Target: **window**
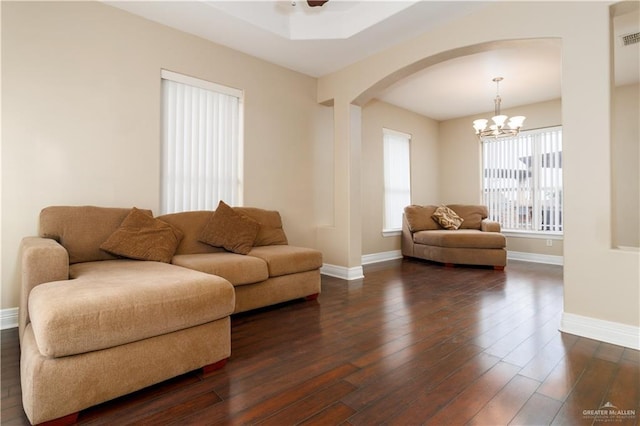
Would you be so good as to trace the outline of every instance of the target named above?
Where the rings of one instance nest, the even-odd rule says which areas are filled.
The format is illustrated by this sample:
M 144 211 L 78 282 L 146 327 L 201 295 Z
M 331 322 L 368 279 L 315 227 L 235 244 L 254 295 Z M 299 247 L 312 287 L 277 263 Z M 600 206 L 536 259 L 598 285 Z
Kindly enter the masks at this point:
M 562 233 L 563 184 L 562 179 L 562 127 L 555 127 L 523 132 L 514 138 L 496 139 L 489 139 L 483 142 L 483 202 L 488 206 L 490 219 L 500 222 L 504 230 L 508 230 L 551 233 Z
M 402 229 L 402 216 L 404 207 L 410 204 L 410 143 L 411 135 L 387 129 L 383 129 L 384 161 L 384 219 L 383 232 L 397 231 Z
M 242 131 L 243 127 L 242 112 L 243 95 L 242 91 L 163 70 L 162 75 L 162 94 L 163 98 L 162 127 L 161 206 L 162 213 L 196 210 L 211 210 L 216 208 L 220 199 L 231 205 L 242 205 Z

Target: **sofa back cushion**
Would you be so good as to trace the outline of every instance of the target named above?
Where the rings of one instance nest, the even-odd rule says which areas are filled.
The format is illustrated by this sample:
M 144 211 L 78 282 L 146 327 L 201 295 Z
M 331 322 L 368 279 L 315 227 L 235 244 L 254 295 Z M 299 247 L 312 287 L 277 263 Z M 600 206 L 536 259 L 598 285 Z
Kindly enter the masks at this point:
M 247 216 L 256 221 L 260 224 L 259 230 L 254 242 L 253 246 L 287 245 L 288 241 L 283 228 L 281 217 L 278 211 L 274 211 L 251 207 L 234 207 L 234 210 L 239 213 Z
M 183 237 L 175 252 L 176 255 L 187 254 L 197 254 L 221 252 L 226 251 L 222 248 L 216 247 L 200 242 L 200 237 L 203 230 L 207 224 L 213 213 L 212 211 L 189 211 L 162 215 L 157 218 L 178 228 L 183 233 Z
M 40 229 L 38 234 L 42 237 L 51 238 L 59 242 L 68 251 L 70 264 L 93 261 L 115 259 L 115 256 L 99 248 L 118 228 L 132 210 L 128 208 L 113 208 L 89 206 L 50 206 L 42 210 L 40 214 Z M 142 210 L 150 215 L 153 214 L 148 210 Z
M 451 209 L 463 219 L 463 221 L 459 229 L 475 229 L 480 230 L 482 220 L 488 217 L 488 211 L 486 206 L 482 205 L 473 205 L 451 204 L 446 206 Z
M 183 232 L 184 236 L 179 245 L 176 251 L 175 255 L 188 254 L 196 254 L 226 251 L 222 248 L 214 247 L 200 241 L 202 231 L 206 226 L 215 211 L 189 211 L 158 216 L 159 219 L 175 226 Z M 260 224 L 259 230 L 254 242 L 254 246 L 281 245 L 287 245 L 288 241 L 284 231 L 281 217 L 278 211 L 274 211 L 251 207 L 232 207 L 235 211 L 256 221 Z
M 429 205 L 422 206 L 418 205 L 412 205 L 405 207 L 404 212 L 410 231 L 415 232 L 426 230 L 440 230 L 444 229 L 431 217 L 439 206 Z M 450 204 L 446 205 L 464 220 L 458 229 L 481 229 L 481 224 L 482 220 L 488 217 L 488 210 L 486 206 L 482 205 Z
M 438 206 L 428 205 L 424 206 L 416 205 L 412 205 L 405 207 L 404 212 L 410 231 L 415 232 L 426 230 L 436 230 L 443 229 L 432 217 Z
M 202 231 L 207 225 L 215 211 L 189 211 L 158 216 L 159 219 L 175 226 L 183 232 L 184 236 L 179 245 L 176 251 L 175 255 L 190 254 L 196 254 L 220 252 L 225 251 L 223 248 L 215 247 L 201 242 Z M 280 215 L 278 211 L 273 211 L 250 207 L 233 207 L 233 210 L 254 220 L 260 224 L 259 230 L 254 242 L 254 246 L 277 245 L 284 245 L 288 244 L 287 238 L 284 232 Z

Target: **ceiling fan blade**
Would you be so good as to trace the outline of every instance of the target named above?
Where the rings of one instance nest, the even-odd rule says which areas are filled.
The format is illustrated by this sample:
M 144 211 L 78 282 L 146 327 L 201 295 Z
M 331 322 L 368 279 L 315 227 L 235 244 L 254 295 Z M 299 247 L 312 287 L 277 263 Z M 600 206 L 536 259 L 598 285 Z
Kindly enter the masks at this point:
M 311 7 L 315 7 L 322 6 L 329 1 L 327 0 L 307 0 L 308 5 Z

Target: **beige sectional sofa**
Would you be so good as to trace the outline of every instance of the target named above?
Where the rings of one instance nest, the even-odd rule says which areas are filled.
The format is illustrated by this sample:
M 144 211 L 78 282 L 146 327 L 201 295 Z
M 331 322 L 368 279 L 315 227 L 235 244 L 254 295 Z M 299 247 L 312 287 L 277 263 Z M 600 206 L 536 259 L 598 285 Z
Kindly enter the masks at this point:
M 40 214 L 40 236 L 23 238 L 21 249 L 22 283 L 19 328 L 21 347 L 21 377 L 23 405 L 28 418 L 34 424 L 59 419 L 72 423 L 80 410 L 199 368 L 207 371 L 222 367 L 231 354 L 230 314 L 299 298 L 315 298 L 320 292 L 321 252 L 288 245 L 278 212 L 252 208 L 234 208 L 231 212 L 254 226 L 253 243 L 243 248 L 247 253 L 243 255 L 203 243 L 203 230 L 217 223 L 213 217 L 223 210 L 179 213 L 153 218 L 150 211 L 118 208 L 53 206 L 46 208 Z M 226 222 L 221 232 L 228 241 L 240 234 Z
M 469 205 L 454 204 L 445 206 L 455 212 L 462 221 L 457 229 L 446 229 L 433 217 L 439 206 L 428 205 L 424 206 L 414 205 L 405 207 L 404 212 L 401 246 L 403 256 L 413 257 L 443 263 L 448 266 L 456 264 L 467 265 L 485 265 L 492 266 L 498 270 L 503 270 L 507 262 L 506 241 L 498 222 L 487 220 L 488 212 L 486 206 L 480 205 Z

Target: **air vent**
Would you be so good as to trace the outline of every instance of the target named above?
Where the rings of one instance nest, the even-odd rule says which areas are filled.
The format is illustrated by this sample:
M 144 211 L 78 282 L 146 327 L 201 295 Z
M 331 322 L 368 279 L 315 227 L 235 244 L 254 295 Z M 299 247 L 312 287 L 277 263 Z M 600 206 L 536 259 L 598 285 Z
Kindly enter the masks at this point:
M 634 32 L 636 33 L 632 33 L 620 36 L 623 46 L 626 46 L 639 43 L 640 41 L 640 32 Z

